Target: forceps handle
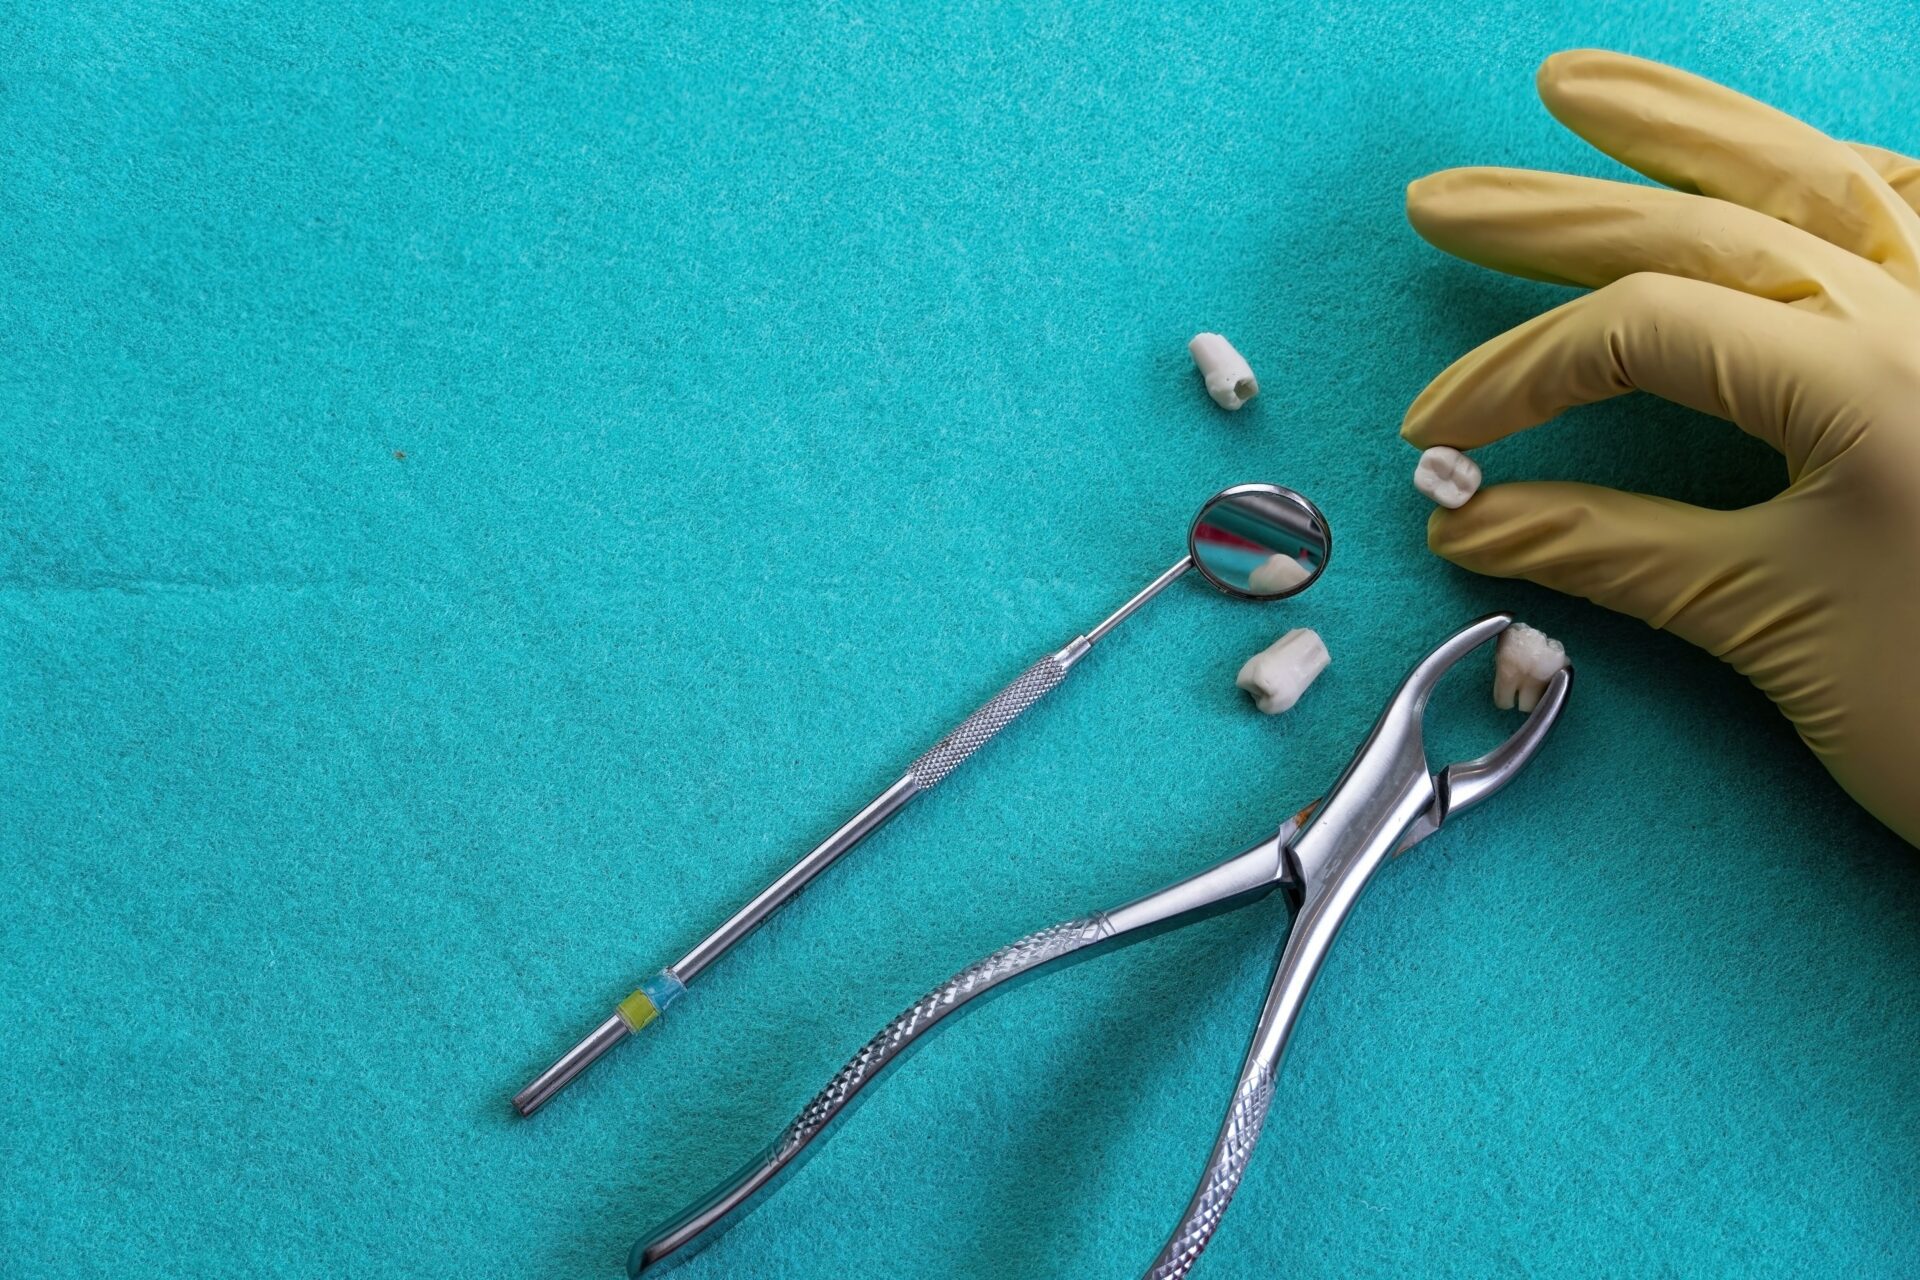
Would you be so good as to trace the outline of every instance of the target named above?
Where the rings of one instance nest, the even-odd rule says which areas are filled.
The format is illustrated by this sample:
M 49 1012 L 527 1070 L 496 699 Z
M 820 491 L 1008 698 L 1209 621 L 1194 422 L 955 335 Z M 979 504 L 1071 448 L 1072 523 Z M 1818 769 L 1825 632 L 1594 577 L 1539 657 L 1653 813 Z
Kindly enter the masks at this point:
M 689 1258 L 772 1192 L 799 1164 L 812 1145 L 852 1108 L 864 1089 L 891 1064 L 902 1060 L 948 1019 L 989 993 L 1062 960 L 1073 962 L 1257 899 L 1288 882 L 1284 847 L 1312 809 L 1311 805 L 1287 821 L 1275 835 L 1214 866 L 1124 905 L 1036 931 L 965 967 L 896 1017 L 866 1044 L 806 1106 L 775 1141 L 717 1189 L 636 1244 L 628 1258 L 631 1276 L 667 1261 L 674 1265 Z
M 797 1169 L 817 1136 L 852 1108 L 862 1089 L 887 1066 L 903 1057 L 948 1016 L 994 988 L 1109 938 L 1113 930 L 1101 912 L 1091 916 L 1050 926 L 1020 939 L 966 967 L 901 1013 L 859 1050 L 769 1146 L 706 1197 L 634 1245 L 628 1260 L 629 1275 L 636 1276 L 663 1263 L 677 1265 L 693 1256 L 734 1221 L 776 1189 Z

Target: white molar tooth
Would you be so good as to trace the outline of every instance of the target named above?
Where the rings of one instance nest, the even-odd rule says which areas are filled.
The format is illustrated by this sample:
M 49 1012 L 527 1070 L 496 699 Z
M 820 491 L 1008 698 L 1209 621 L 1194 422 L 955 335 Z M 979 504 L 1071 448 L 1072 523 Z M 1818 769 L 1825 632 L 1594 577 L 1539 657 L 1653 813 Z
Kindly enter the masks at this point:
M 1456 449 L 1438 445 L 1423 452 L 1416 467 L 1413 479 L 1414 487 L 1436 504 L 1451 509 L 1457 509 L 1466 503 L 1478 490 L 1482 477 L 1481 469 L 1470 457 Z
M 1275 554 L 1256 567 L 1249 576 L 1249 592 L 1258 595 L 1267 596 L 1283 594 L 1296 588 L 1310 576 L 1308 570 L 1298 560 L 1283 554 Z
M 1330 664 L 1330 655 L 1321 638 L 1311 629 L 1295 629 L 1287 632 L 1266 649 L 1250 658 L 1239 671 L 1236 681 L 1238 687 L 1253 696 L 1257 709 L 1266 714 L 1275 714 L 1290 709 L 1315 679 Z
M 1200 333 L 1190 340 L 1188 347 L 1195 364 L 1202 375 L 1209 394 L 1220 407 L 1229 411 L 1236 410 L 1259 394 L 1259 386 L 1248 363 L 1224 336 L 1214 333 Z
M 1496 708 L 1532 712 L 1552 676 L 1568 664 L 1564 644 L 1525 624 L 1516 622 L 1500 633 L 1496 646 L 1493 697 Z

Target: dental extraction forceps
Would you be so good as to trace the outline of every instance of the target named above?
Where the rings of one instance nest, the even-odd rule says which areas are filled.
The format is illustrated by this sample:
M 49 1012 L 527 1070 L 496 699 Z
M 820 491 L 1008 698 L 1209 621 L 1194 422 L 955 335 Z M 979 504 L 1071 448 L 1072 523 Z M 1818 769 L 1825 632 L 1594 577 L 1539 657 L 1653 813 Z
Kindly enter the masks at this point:
M 1207 1247 L 1241 1181 L 1272 1104 L 1279 1062 L 1311 985 L 1352 905 L 1379 867 L 1504 786 L 1533 758 L 1565 707 L 1572 669 L 1557 671 L 1530 716 L 1510 738 L 1485 755 L 1430 774 L 1421 737 L 1424 709 L 1438 680 L 1465 655 L 1494 638 L 1514 620 L 1497 613 L 1476 621 L 1448 639 L 1412 668 L 1331 790 L 1287 820 L 1276 834 L 1224 862 L 1123 906 L 1039 930 L 967 967 L 901 1014 L 862 1048 L 767 1149 L 714 1192 L 633 1246 L 629 1274 L 689 1257 L 793 1172 L 802 1157 L 879 1073 L 975 999 L 1069 957 L 1080 959 L 1264 897 L 1277 887 L 1285 891 L 1295 913 L 1223 1123 L 1199 1183 L 1180 1221 L 1147 1272 L 1147 1280 L 1181 1280 Z

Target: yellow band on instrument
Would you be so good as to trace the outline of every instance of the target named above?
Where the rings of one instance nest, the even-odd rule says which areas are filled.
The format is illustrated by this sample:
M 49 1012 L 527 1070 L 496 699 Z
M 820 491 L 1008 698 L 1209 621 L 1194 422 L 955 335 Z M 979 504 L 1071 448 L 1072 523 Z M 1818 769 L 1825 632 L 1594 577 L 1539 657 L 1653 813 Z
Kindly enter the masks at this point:
M 638 1031 L 658 1016 L 659 1010 L 651 998 L 642 990 L 636 990 L 618 1004 L 617 1013 L 627 1025 L 630 1031 Z

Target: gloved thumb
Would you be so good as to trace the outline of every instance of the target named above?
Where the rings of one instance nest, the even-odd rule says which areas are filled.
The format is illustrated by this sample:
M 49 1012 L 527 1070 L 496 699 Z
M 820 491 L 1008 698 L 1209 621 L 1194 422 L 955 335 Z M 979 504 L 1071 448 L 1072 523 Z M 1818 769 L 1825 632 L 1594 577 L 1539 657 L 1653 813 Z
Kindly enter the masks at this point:
M 1498 577 L 1523 578 L 1638 618 L 1726 658 L 1743 637 L 1741 620 L 1761 616 L 1772 567 L 1755 551 L 1766 544 L 1752 525 L 1762 510 L 1718 511 L 1660 498 L 1578 483 L 1533 482 L 1494 486 L 1481 491 L 1459 510 L 1435 509 L 1428 523 L 1428 544 L 1435 553 L 1471 571 Z

